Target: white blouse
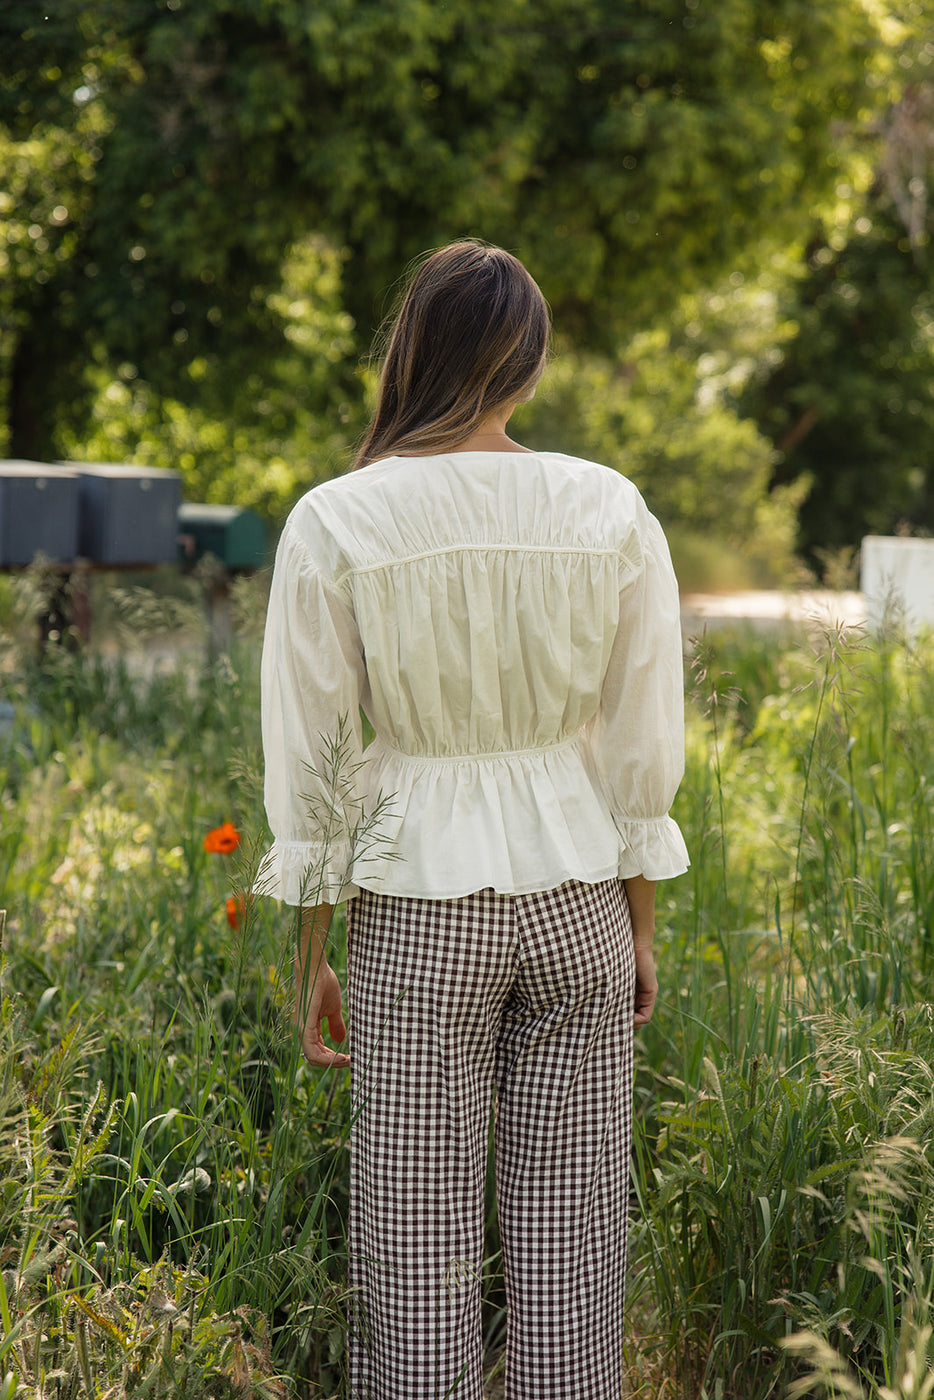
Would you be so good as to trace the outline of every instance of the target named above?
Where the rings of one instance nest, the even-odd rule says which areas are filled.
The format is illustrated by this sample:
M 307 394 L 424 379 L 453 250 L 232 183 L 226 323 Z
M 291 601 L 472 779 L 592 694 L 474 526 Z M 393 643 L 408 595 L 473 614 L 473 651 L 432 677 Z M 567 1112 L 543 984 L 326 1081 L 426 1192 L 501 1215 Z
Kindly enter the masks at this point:
M 291 512 L 278 547 L 261 666 L 266 809 L 275 840 L 261 867 L 257 887 L 294 905 L 352 897 L 361 888 L 399 896 L 452 899 L 486 887 L 515 895 L 553 887 L 571 878 L 586 882 L 638 875 L 656 879 L 680 875 L 689 865 L 681 832 L 667 813 L 683 773 L 683 683 L 678 591 L 664 534 L 633 485 L 611 469 L 560 453 L 472 452 L 389 458 L 310 490 Z M 364 750 L 361 708 L 376 734 Z

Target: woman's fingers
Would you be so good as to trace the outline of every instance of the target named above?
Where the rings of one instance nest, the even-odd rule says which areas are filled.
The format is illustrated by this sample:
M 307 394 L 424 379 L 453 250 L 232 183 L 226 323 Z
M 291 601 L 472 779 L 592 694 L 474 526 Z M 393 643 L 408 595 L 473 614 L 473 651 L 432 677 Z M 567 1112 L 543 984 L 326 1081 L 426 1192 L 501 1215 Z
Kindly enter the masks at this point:
M 350 1063 L 350 1058 L 348 1054 L 332 1049 L 327 1046 L 319 1029 L 318 1033 L 310 1036 L 306 1032 L 302 1044 L 303 1056 L 308 1064 L 318 1067 L 347 1067 Z

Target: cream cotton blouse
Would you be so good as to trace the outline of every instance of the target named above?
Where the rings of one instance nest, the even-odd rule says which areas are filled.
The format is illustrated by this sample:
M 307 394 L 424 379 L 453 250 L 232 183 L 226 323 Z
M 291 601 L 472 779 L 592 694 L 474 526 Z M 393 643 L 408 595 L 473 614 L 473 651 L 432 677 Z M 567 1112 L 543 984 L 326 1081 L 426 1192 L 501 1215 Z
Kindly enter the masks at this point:
M 514 895 L 550 888 L 573 878 L 587 883 L 640 874 L 652 880 L 679 875 L 689 866 L 684 840 L 668 812 L 683 773 L 683 684 L 678 591 L 664 534 L 632 483 L 608 468 L 560 453 L 472 452 L 388 458 L 310 490 L 291 512 L 277 550 L 261 667 L 266 809 L 275 840 L 261 867 L 256 887 L 291 904 L 333 902 L 366 889 L 402 897 L 455 898 L 486 887 Z M 376 734 L 364 750 L 361 707 Z

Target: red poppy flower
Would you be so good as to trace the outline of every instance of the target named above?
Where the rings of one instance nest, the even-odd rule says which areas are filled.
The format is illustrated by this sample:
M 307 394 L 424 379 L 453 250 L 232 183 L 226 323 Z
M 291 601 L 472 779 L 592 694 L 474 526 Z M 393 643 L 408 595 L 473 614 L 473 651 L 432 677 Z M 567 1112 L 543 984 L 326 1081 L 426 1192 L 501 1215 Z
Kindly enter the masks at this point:
M 240 843 L 240 834 L 230 821 L 224 822 L 221 826 L 210 831 L 204 839 L 204 848 L 208 853 L 228 854 L 234 851 Z

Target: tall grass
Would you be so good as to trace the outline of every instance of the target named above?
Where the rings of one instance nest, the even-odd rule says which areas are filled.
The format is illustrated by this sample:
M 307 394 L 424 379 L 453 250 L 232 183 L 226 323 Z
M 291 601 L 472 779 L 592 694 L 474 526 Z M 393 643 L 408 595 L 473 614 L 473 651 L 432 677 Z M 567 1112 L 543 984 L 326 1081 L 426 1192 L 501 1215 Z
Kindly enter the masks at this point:
M 255 644 L 210 663 L 196 653 L 164 674 L 152 674 L 142 656 L 114 660 L 53 647 L 40 656 L 10 644 L 2 676 L 10 721 L 0 744 L 3 815 L 0 855 L 7 923 L 0 1022 L 0 1083 L 5 1100 L 0 1218 L 0 1394 L 11 1395 L 285 1396 L 336 1393 L 341 1383 L 345 1297 L 344 1229 L 349 1091 L 346 1075 L 306 1071 L 291 1023 L 291 964 L 298 932 L 287 914 L 247 896 L 265 836 L 258 782 L 258 706 Z M 237 856 L 209 855 L 203 837 L 226 819 L 246 834 Z
M 649 1380 L 635 1357 L 634 1381 L 688 1400 L 759 1400 L 784 1394 L 901 1395 L 903 1358 L 928 1354 L 934 1235 L 934 1077 L 934 1026 L 928 1002 L 934 885 L 930 844 L 934 774 L 934 648 L 889 632 L 875 639 L 829 632 L 813 652 L 799 644 L 776 644 L 767 662 L 760 643 L 727 639 L 698 647 L 688 777 L 677 808 L 694 855 L 692 910 L 672 902 L 660 958 L 667 994 L 642 1045 L 634 1184 L 640 1207 L 635 1244 L 635 1315 L 665 1361 Z
M 263 601 L 244 599 L 243 626 L 230 654 L 211 659 L 198 620 L 198 594 L 173 599 L 167 622 L 187 628 L 187 645 L 169 666 L 139 647 L 140 635 L 168 624 L 151 599 L 133 594 L 135 651 L 49 649 L 39 656 L 17 615 L 35 607 L 34 581 L 0 586 L 0 906 L 8 911 L 0 968 L 0 1397 L 343 1397 L 347 1135 L 353 1110 L 346 1073 L 305 1069 L 290 1020 L 294 922 L 269 901 L 245 898 L 266 836 L 259 787 L 257 636 Z M 660 889 L 658 959 L 663 991 L 653 1023 L 638 1035 L 629 1361 L 631 1393 L 647 1400 L 753 1400 L 826 1394 L 880 1400 L 932 1397 L 934 1280 L 934 1015 L 929 1004 L 934 914 L 934 646 L 889 632 L 877 638 L 723 635 L 692 644 L 687 775 L 675 809 L 693 855 L 691 874 Z M 489 1193 L 484 1318 L 491 1355 L 502 1345 L 504 1313 L 493 1190 Z M 245 835 L 236 855 L 206 853 L 204 834 L 228 819 Z M 340 968 L 344 948 L 339 914 L 332 955 Z

